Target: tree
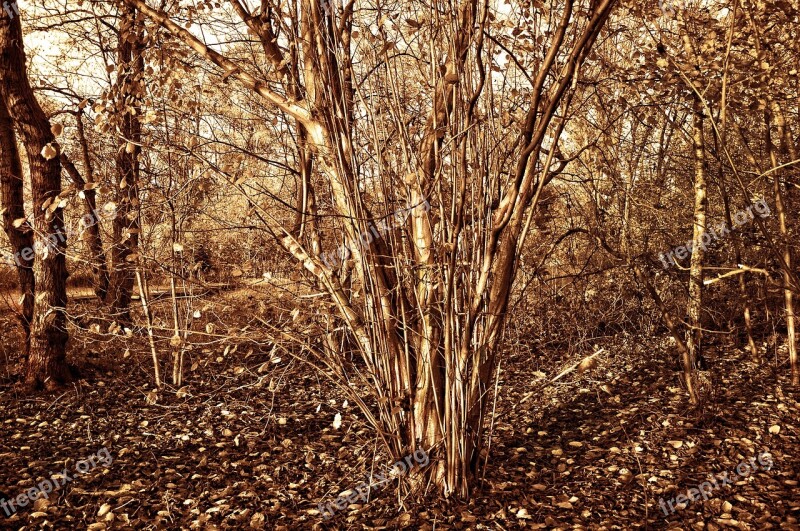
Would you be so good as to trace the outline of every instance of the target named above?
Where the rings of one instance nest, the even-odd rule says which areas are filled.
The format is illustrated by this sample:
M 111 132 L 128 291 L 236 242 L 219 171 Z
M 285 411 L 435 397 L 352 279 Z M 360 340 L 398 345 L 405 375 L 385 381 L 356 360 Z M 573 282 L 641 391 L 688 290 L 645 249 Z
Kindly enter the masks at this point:
M 706 170 L 705 109 L 702 100 L 703 96 L 687 77 L 690 84 L 692 103 L 692 125 L 691 134 L 694 169 L 693 176 L 694 202 L 693 230 L 689 277 L 689 297 L 687 310 L 688 320 L 687 340 L 688 354 L 683 356 L 684 379 L 692 404 L 700 403 L 701 398 L 698 393 L 696 367 L 697 361 L 702 355 L 702 311 L 704 280 L 704 265 L 708 240 L 706 223 L 708 206 Z M 684 39 L 684 48 L 688 57 L 693 57 L 699 71 L 699 61 L 689 39 Z
M 30 328 L 33 315 L 34 297 L 33 250 L 33 234 L 27 221 L 24 206 L 23 170 L 12 118 L 9 113 L 4 98 L 0 97 L 0 192 L 2 199 L 3 226 L 11 244 L 13 255 L 9 265 L 16 266 L 21 297 L 19 319 L 22 330 L 21 350 L 27 359 L 30 347 Z
M 58 157 L 59 147 L 54 138 L 49 121 L 35 97 L 28 80 L 20 17 L 0 17 L 0 76 L 4 81 L 0 89 L 0 94 L 21 138 L 26 150 L 31 182 L 34 229 L 33 247 L 35 252 L 33 268 L 36 293 L 34 300 L 30 339 L 30 351 L 27 363 L 25 383 L 30 388 L 44 387 L 48 389 L 54 388 L 70 379 L 72 375 L 66 362 L 66 345 L 68 338 L 66 327 L 66 282 L 67 274 L 65 261 L 66 233 L 64 229 L 60 176 L 61 168 Z
M 301 233 L 280 223 L 265 207 L 253 205 L 266 227 L 327 293 L 366 367 L 366 374 L 347 364 L 344 354 L 331 348 L 320 353 L 320 361 L 341 383 L 354 376 L 371 388 L 376 406 L 369 405 L 355 389 L 345 385 L 394 456 L 404 455 L 415 447 L 440 448 L 441 460 L 425 471 L 445 493 L 468 497 L 470 476 L 479 468 L 491 379 L 495 375 L 510 288 L 517 272 L 517 255 L 527 233 L 525 220 L 562 164 L 557 155 L 557 141 L 565 124 L 555 116 L 569 107 L 579 73 L 615 2 L 565 2 L 554 9 L 536 9 L 526 28 L 546 41 L 545 54 L 513 68 L 517 77 L 531 81 L 518 101 L 528 110 L 507 129 L 495 133 L 481 116 L 493 105 L 488 90 L 495 48 L 486 46 L 486 34 L 505 26 L 493 20 L 490 5 L 471 0 L 433 10 L 427 20 L 406 22 L 411 29 L 403 33 L 385 17 L 364 48 L 354 47 L 359 13 L 354 1 L 345 7 L 315 0 L 297 0 L 283 17 L 283 7 L 264 0 L 254 13 L 238 0 L 230 3 L 252 37 L 258 38 L 271 69 L 266 78 L 206 45 L 194 34 L 142 0 L 124 0 L 223 71 L 222 80 L 236 79 L 301 128 L 316 170 L 295 210 L 312 219 L 320 216 L 316 187 L 329 191 L 332 213 L 345 238 L 326 242 L 349 257 L 338 272 L 322 259 L 322 232 L 309 223 Z M 412 75 L 414 67 L 393 50 L 401 45 L 410 54 L 430 54 L 427 43 L 438 43 L 429 60 L 436 67 L 421 81 L 419 95 L 398 91 L 398 70 Z M 363 105 L 367 88 L 382 103 Z M 392 110 L 379 115 L 368 110 L 382 106 Z M 425 107 L 424 122 L 411 108 Z M 273 330 L 283 341 L 297 336 Z M 240 181 L 232 177 L 230 187 L 241 190 Z M 509 135 L 520 139 L 508 146 Z M 546 35 L 540 25 L 553 28 Z
M 113 242 L 111 252 L 112 269 L 109 296 L 114 315 L 122 322 L 130 321 L 129 308 L 134 283 L 139 237 L 139 182 L 142 127 L 140 122 L 143 87 L 144 60 L 140 34 L 141 24 L 135 8 L 123 6 L 121 6 L 118 51 L 118 75 L 114 89 L 114 121 L 116 125 L 118 140 L 116 160 L 118 196 L 116 216 L 113 221 Z

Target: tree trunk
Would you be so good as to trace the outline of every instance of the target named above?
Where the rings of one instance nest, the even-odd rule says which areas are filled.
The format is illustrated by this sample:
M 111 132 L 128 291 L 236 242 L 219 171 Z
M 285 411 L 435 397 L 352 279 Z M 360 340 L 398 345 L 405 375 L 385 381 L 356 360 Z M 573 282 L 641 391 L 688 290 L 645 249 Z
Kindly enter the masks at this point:
M 689 295 L 687 312 L 688 316 L 687 345 L 690 354 L 688 360 L 684 359 L 684 378 L 696 381 L 696 361 L 701 354 L 702 333 L 703 267 L 706 248 L 706 229 L 707 189 L 705 171 L 705 153 L 703 105 L 695 94 L 693 107 L 692 138 L 694 161 L 694 191 L 695 197 L 692 248 L 690 264 Z M 689 396 L 693 404 L 698 402 L 698 396 Z M 686 361 L 691 362 L 688 366 Z
M 91 189 L 86 191 L 86 183 L 73 163 L 63 152 L 60 156 L 62 166 L 75 184 L 84 193 L 85 217 L 90 222 L 86 227 L 86 237 L 89 248 L 94 287 L 96 294 L 102 301 L 107 293 L 108 281 L 108 275 L 105 264 L 105 254 L 103 250 L 100 234 L 98 214 L 96 210 L 95 191 Z
M 94 279 L 94 291 L 100 300 L 104 300 L 109 289 L 109 274 L 106 262 L 106 255 L 102 244 L 100 220 L 97 210 L 94 173 L 87 140 L 81 110 L 76 115 L 76 121 L 78 136 L 80 142 L 85 175 L 85 182 L 76 171 L 72 180 L 82 189 L 86 215 L 91 217 L 90 223 L 86 228 L 86 239 L 91 257 L 91 266 Z M 72 176 L 73 172 L 69 172 L 69 168 L 65 163 L 65 167 Z
M 31 328 L 30 352 L 26 371 L 25 382 L 27 387 L 52 389 L 72 378 L 66 360 L 66 345 L 68 338 L 66 327 L 66 281 L 67 275 L 65 258 L 66 240 L 63 219 L 63 210 L 59 208 L 61 187 L 60 179 L 61 167 L 57 155 L 59 148 L 51 131 L 50 124 L 34 95 L 27 76 L 20 18 L 0 17 L 0 76 L 3 80 L 0 91 L 8 110 L 20 133 L 27 153 L 31 182 L 34 216 L 34 279 L 36 290 Z
M 781 183 L 781 171 L 775 171 L 773 175 L 773 189 L 780 234 L 780 241 L 783 248 L 783 259 L 785 263 L 783 270 L 783 279 L 785 286 L 784 292 L 785 316 L 787 331 L 787 343 L 791 372 L 791 383 L 795 386 L 800 385 L 800 367 L 798 367 L 798 358 L 795 331 L 795 322 L 793 306 L 793 293 L 789 286 L 791 285 L 791 278 L 790 273 L 792 260 L 786 217 L 786 208 Z M 773 143 L 770 128 L 773 121 L 777 125 L 778 139 L 785 139 L 785 120 L 781 109 L 774 104 L 765 116 L 766 128 L 766 142 L 772 168 L 777 168 L 780 164 L 776 147 Z
M 742 307 L 747 343 L 747 349 L 753 359 L 757 359 L 757 349 L 753 338 L 752 319 L 750 300 L 748 294 L 746 277 L 748 273 L 743 273 L 738 276 L 738 286 L 740 302 Z M 723 202 L 725 219 L 728 227 L 733 227 L 733 221 L 730 209 L 730 199 L 727 190 L 721 181 L 720 186 Z M 737 231 L 732 231 L 731 236 L 735 254 L 735 260 L 736 264 L 742 264 L 742 245 L 740 236 Z M 722 172 L 719 177 L 722 181 Z
M 725 220 L 728 227 L 733 227 L 733 220 L 731 214 L 729 193 L 725 181 L 725 166 L 721 152 L 722 147 L 727 145 L 727 123 L 729 71 L 725 68 L 723 75 L 719 115 L 719 126 L 718 135 L 714 135 L 715 151 L 719 165 L 719 186 L 723 202 Z M 747 288 L 747 272 L 738 275 L 739 298 L 742 309 L 748 350 L 753 360 L 757 359 L 757 349 L 753 337 L 751 307 L 751 303 Z M 731 235 L 735 254 L 735 264 L 742 264 L 742 241 L 738 232 L 733 231 Z M 738 8 L 738 3 L 734 3 L 732 18 L 727 40 L 727 54 L 730 52 L 735 31 Z M 738 347 L 740 343 L 740 337 L 737 329 L 736 343 Z
M 116 159 L 118 192 L 117 211 L 113 223 L 112 272 L 109 293 L 113 315 L 121 322 L 128 322 L 130 318 L 130 303 L 135 277 L 135 265 L 139 239 L 138 192 L 139 170 L 139 158 L 141 147 L 140 101 L 142 88 L 140 84 L 144 65 L 139 35 L 140 25 L 135 7 L 124 7 L 121 14 L 118 60 L 121 70 L 116 86 L 117 117 L 119 138 Z
M 2 197 L 3 226 L 11 245 L 13 254 L 8 263 L 16 267 L 21 297 L 19 319 L 23 334 L 20 349 L 27 359 L 30 347 L 30 328 L 33 314 L 34 298 L 34 280 L 32 251 L 33 247 L 33 234 L 27 222 L 15 227 L 14 221 L 25 219 L 23 173 L 13 122 L 3 98 L 0 96 L 0 193 Z

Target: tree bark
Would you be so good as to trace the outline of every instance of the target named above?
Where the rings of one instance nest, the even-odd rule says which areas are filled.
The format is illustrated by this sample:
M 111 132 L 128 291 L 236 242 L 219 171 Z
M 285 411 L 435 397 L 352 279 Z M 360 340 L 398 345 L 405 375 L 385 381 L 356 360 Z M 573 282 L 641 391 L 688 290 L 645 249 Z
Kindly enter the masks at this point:
M 33 93 L 26 72 L 26 63 L 20 18 L 0 17 L 0 77 L 3 81 L 0 92 L 25 146 L 30 171 L 34 216 L 34 281 L 36 289 L 31 327 L 30 353 L 24 383 L 30 388 L 55 388 L 71 379 L 71 373 L 66 362 L 66 345 L 68 338 L 66 327 L 66 282 L 67 276 L 65 256 L 66 237 L 60 200 L 61 184 L 60 180 L 61 168 L 57 155 L 59 148 L 52 133 L 50 124 Z
M 27 221 L 15 228 L 14 221 L 25 219 L 23 173 L 13 122 L 3 98 L 0 96 L 0 193 L 2 197 L 2 206 L 3 226 L 11 244 L 13 256 L 9 259 L 9 265 L 16 267 L 21 298 L 18 317 L 23 334 L 20 346 L 25 358 L 28 357 L 30 346 L 30 328 L 33 315 L 34 299 L 34 286 L 33 257 L 31 253 L 33 248 L 33 234 Z
M 705 149 L 703 105 L 695 94 L 693 107 L 692 130 L 692 139 L 694 166 L 694 193 L 695 197 L 692 246 L 690 265 L 689 294 L 687 312 L 688 316 L 687 345 L 690 354 L 687 361 L 684 357 L 684 376 L 687 381 L 696 381 L 696 361 L 701 354 L 702 329 L 703 269 L 706 248 L 705 248 L 707 201 L 707 190 L 705 164 Z M 693 404 L 698 402 L 699 396 L 689 396 Z
M 137 18 L 137 9 L 126 5 L 121 11 L 118 62 L 122 70 L 116 84 L 116 106 L 118 125 L 118 145 L 115 163 L 117 172 L 118 196 L 116 216 L 113 221 L 113 246 L 111 252 L 112 273 L 108 295 L 113 315 L 121 322 L 130 322 L 130 304 L 135 277 L 135 266 L 139 240 L 139 157 L 141 150 L 141 124 L 140 119 L 141 81 L 144 68 L 140 36 L 141 22 Z

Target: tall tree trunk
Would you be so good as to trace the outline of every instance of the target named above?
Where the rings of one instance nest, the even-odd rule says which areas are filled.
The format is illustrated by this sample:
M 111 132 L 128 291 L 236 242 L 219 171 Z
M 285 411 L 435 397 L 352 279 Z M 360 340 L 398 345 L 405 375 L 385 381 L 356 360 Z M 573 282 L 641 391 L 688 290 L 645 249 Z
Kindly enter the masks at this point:
M 115 318 L 124 323 L 130 320 L 130 304 L 135 277 L 136 255 L 139 241 L 139 158 L 141 147 L 140 101 L 143 88 L 141 82 L 144 65 L 140 37 L 141 21 L 137 20 L 137 9 L 125 5 L 121 10 L 118 60 L 120 71 L 116 86 L 116 106 L 118 125 L 118 148 L 115 162 L 118 182 L 117 211 L 113 222 L 112 273 L 108 295 Z
M 31 328 L 30 352 L 25 377 L 25 384 L 31 388 L 45 387 L 50 390 L 69 380 L 71 375 L 66 359 L 66 345 L 68 338 L 66 327 L 66 280 L 67 276 L 65 256 L 66 242 L 63 219 L 63 210 L 59 208 L 61 187 L 60 177 L 61 167 L 57 156 L 59 148 L 52 133 L 50 124 L 34 95 L 27 76 L 20 18 L 0 17 L 0 79 L 4 80 L 0 88 L 0 93 L 15 124 L 21 135 L 26 151 L 30 170 L 34 217 L 34 279 L 36 290 Z
M 783 250 L 783 259 L 785 263 L 783 270 L 783 280 L 785 285 L 784 294 L 785 316 L 787 331 L 787 342 L 791 371 L 791 381 L 794 386 L 800 385 L 800 367 L 798 367 L 798 358 L 795 331 L 795 318 L 793 306 L 793 293 L 790 288 L 791 282 L 790 270 L 792 257 L 786 218 L 786 208 L 781 183 L 781 171 L 774 171 L 773 176 L 773 189 L 775 201 L 775 209 L 777 213 L 781 243 Z M 785 119 L 781 110 L 774 102 L 770 110 L 765 113 L 766 131 L 766 142 L 772 168 L 779 167 L 780 161 L 775 144 L 773 143 L 770 129 L 773 121 L 777 128 L 778 137 L 782 142 L 785 138 Z
M 693 107 L 692 136 L 694 167 L 694 193 L 695 199 L 693 228 L 692 251 L 690 263 L 689 295 L 687 312 L 688 316 L 687 345 L 689 352 L 688 361 L 684 356 L 684 376 L 687 382 L 696 382 L 696 361 L 701 354 L 702 326 L 703 265 L 705 256 L 706 233 L 707 191 L 705 171 L 705 151 L 703 105 L 695 94 Z M 690 394 L 691 403 L 697 403 L 699 396 Z M 686 385 L 691 389 L 695 387 Z
M 3 226 L 11 245 L 13 254 L 10 265 L 16 266 L 21 297 L 20 302 L 19 319 L 23 334 L 21 344 L 21 350 L 27 359 L 30 347 L 30 328 L 33 314 L 34 300 L 33 245 L 33 234 L 27 222 L 20 224 L 20 220 L 25 220 L 24 199 L 23 172 L 12 119 L 5 103 L 4 98 L 0 97 L 0 193 L 2 200 Z

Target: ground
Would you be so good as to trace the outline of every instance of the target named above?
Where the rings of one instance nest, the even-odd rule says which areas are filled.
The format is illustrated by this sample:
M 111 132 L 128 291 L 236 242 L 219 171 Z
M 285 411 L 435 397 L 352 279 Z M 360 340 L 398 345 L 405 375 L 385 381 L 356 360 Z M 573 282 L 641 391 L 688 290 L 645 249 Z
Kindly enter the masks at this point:
M 209 322 L 217 323 L 204 344 L 188 356 L 185 386 L 154 393 L 151 356 L 144 334 L 111 338 L 91 332 L 91 300 L 70 310 L 86 329 L 72 342 L 70 360 L 80 368 L 82 379 L 54 394 L 18 395 L 15 387 L 13 334 L 4 334 L 1 357 L 0 490 L 15 497 L 63 470 L 76 471 L 79 462 L 107 449 L 111 459 L 74 476 L 48 496 L 7 518 L 0 508 L 0 529 L 16 529 L 654 529 L 800 529 L 799 397 L 785 389 L 787 367 L 774 364 L 785 357 L 766 352 L 757 364 L 729 345 L 719 344 L 707 352 L 712 375 L 716 375 L 716 394 L 702 413 L 690 410 L 676 373 L 670 371 L 668 343 L 657 339 L 636 340 L 624 334 L 602 340 L 598 367 L 578 375 L 577 370 L 550 386 L 544 381 L 576 361 L 555 353 L 541 353 L 532 360 L 527 349 L 512 349 L 504 360 L 488 465 L 469 503 L 441 499 L 432 491 L 417 502 L 399 498 L 394 484 L 375 490 L 368 504 L 356 503 L 326 522 L 316 508 L 359 484 L 369 470 L 391 465 L 359 411 L 335 387 L 277 346 L 258 338 L 255 316 L 275 322 L 291 318 L 288 301 L 283 312 L 266 310 L 281 305 L 281 295 L 268 299 L 258 289 L 221 293 L 202 303 L 199 330 Z M 703 497 L 667 515 L 668 503 L 714 474 L 719 476 L 769 451 L 773 463 L 710 491 Z M 4 312 L 0 326 L 13 331 L 14 319 Z M 341 427 L 333 427 L 336 414 L 341 414 Z M 167 354 L 169 345 L 161 342 L 159 350 Z

